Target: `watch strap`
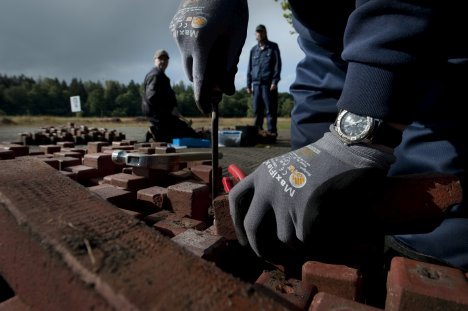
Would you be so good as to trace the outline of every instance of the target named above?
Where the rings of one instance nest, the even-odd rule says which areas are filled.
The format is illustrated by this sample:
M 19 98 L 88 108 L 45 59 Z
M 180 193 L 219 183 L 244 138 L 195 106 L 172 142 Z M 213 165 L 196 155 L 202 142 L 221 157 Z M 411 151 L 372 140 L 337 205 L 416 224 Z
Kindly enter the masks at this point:
M 395 128 L 389 125 L 385 122 L 381 121 L 375 128 L 371 138 L 370 139 L 371 143 L 374 144 L 386 146 L 391 148 L 395 148 L 401 143 L 402 137 L 402 131 Z

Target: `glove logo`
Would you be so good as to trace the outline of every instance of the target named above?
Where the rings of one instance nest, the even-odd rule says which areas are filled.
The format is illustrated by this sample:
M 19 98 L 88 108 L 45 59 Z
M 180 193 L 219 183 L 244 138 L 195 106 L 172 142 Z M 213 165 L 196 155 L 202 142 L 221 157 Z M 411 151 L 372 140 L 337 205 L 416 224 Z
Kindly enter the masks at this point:
M 305 175 L 301 172 L 297 171 L 295 167 L 291 165 L 288 169 L 290 170 L 291 174 L 289 177 L 289 181 L 293 187 L 298 188 L 300 188 L 304 187 L 307 181 L 307 179 Z
M 204 17 L 200 16 L 196 16 L 192 18 L 191 25 L 194 29 L 199 29 L 204 27 L 207 23 L 207 19 Z

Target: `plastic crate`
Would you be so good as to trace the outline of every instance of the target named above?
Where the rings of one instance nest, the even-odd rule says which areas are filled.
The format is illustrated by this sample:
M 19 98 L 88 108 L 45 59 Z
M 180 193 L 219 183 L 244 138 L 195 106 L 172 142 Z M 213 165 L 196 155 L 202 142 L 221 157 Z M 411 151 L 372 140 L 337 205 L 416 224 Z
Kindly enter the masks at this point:
M 200 148 L 211 147 L 211 141 L 206 139 L 196 138 L 174 138 L 172 144 L 176 146 L 185 146 L 189 148 Z
M 221 130 L 223 131 L 218 131 L 218 146 L 225 147 L 235 147 L 240 146 L 242 131 L 234 130 Z

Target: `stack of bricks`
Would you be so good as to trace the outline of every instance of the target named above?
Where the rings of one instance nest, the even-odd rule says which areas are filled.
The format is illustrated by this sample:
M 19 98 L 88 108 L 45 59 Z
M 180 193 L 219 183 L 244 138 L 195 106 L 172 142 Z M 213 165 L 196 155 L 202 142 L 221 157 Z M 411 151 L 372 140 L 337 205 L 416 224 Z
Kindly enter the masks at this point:
M 55 144 L 64 141 L 64 142 L 71 141 L 78 145 L 82 145 L 94 141 L 103 141 L 111 143 L 114 141 L 121 141 L 126 139 L 125 134 L 122 133 L 115 130 L 111 130 L 104 128 L 89 127 L 84 125 L 77 126 L 73 123 L 71 123 L 66 126 L 56 127 L 52 126 L 48 127 L 44 127 L 33 133 L 29 132 L 21 133 L 19 137 L 19 143 L 26 145 L 34 145 Z
M 123 140 L 119 142 L 89 142 L 85 148 L 76 148 L 73 142 L 40 145 L 38 152 L 30 153 L 26 147 L 3 145 L 0 151 L 0 201 L 0 310 L 61 310 L 67 308 L 77 309 L 122 310 L 217 310 L 221 309 L 242 310 L 272 309 L 277 310 L 468 310 L 468 275 L 457 269 L 394 256 L 384 278 L 376 278 L 364 272 L 363 267 L 310 260 L 292 267 L 263 260 L 238 243 L 229 212 L 228 195 L 221 191 L 219 196 L 211 200 L 211 161 L 182 162 L 170 170 L 142 169 L 114 163 L 111 157 L 114 150 L 150 154 L 179 152 L 161 143 L 138 143 L 134 141 Z

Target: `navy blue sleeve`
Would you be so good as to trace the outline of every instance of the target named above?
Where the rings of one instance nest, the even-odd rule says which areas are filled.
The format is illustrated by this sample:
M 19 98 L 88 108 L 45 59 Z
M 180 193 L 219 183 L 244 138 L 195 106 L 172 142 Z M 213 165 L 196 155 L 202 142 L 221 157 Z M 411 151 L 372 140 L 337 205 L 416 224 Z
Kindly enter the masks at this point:
M 428 88 L 430 67 L 437 66 L 437 61 L 443 61 L 443 57 L 438 54 L 440 50 L 437 29 L 439 23 L 435 1 L 367 0 L 356 2 L 356 7 L 350 16 L 345 31 L 344 42 L 343 59 L 348 62 L 348 69 L 342 94 L 338 102 L 338 108 L 401 123 L 410 123 L 417 105 L 422 99 Z

